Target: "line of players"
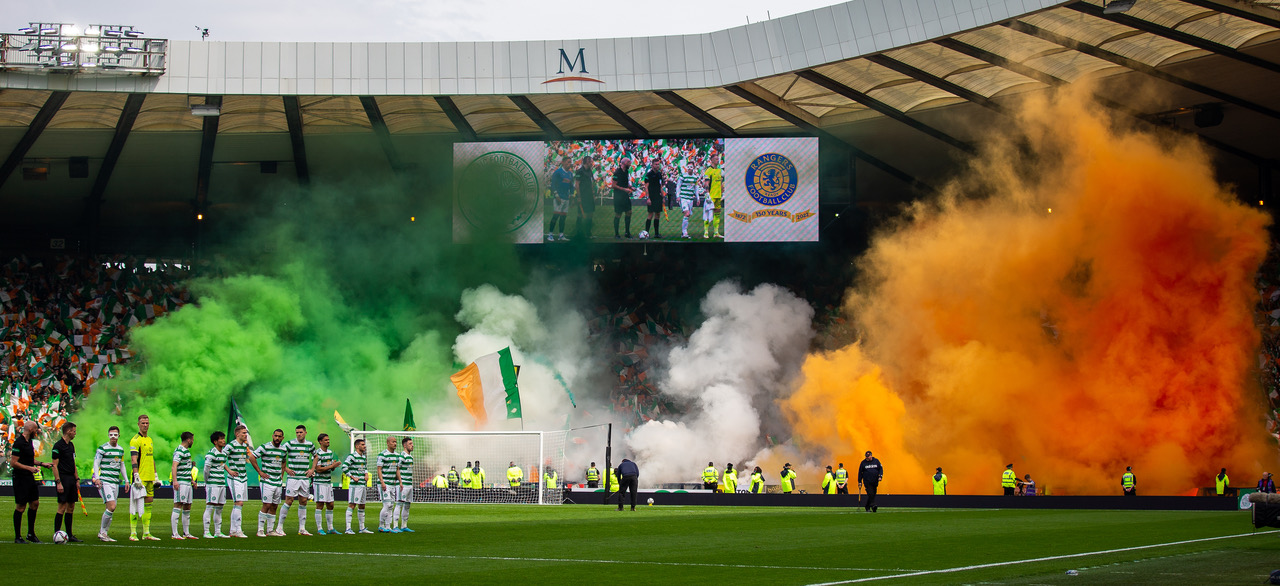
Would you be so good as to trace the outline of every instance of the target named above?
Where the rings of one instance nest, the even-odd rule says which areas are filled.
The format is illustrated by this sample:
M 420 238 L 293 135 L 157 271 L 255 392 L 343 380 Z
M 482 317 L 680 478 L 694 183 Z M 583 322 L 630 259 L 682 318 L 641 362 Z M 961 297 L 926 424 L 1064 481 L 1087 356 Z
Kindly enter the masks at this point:
M 307 531 L 306 504 L 314 495 L 317 535 L 338 534 L 333 517 L 334 502 L 332 474 L 341 465 L 341 473 L 350 479 L 345 534 L 374 533 L 365 527 L 366 486 L 369 476 L 366 440 L 356 439 L 353 452 L 340 463 L 335 459 L 327 433 L 318 435 L 318 446 L 306 439 L 307 430 L 302 424 L 295 427 L 295 439 L 285 442 L 283 429 L 274 430 L 271 441 L 253 449 L 245 426 L 240 425 L 234 429 L 235 438 L 229 442 L 221 430 L 210 435 L 211 447 L 204 457 L 206 497 L 203 521 L 205 538 L 245 538 L 242 508 L 248 496 L 248 466 L 254 467 L 260 478 L 262 507 L 259 511 L 257 537 L 284 536 L 284 525 L 290 507 L 297 503 L 298 535 L 313 535 Z M 131 483 L 125 484 L 124 452 L 116 425 L 108 429 L 109 440 L 95 451 L 93 484 L 99 488 L 105 507 L 98 536 L 101 541 L 114 541 L 108 533 L 120 491 L 128 494 L 130 503 L 131 541 L 159 539 L 150 534 L 150 510 L 157 478 L 147 415 L 139 416 L 139 433 L 130 441 Z M 387 449 L 378 455 L 375 470 L 381 505 L 379 533 L 414 532 L 408 526 L 412 495 L 413 439 L 387 438 Z M 172 540 L 199 539 L 190 533 L 190 516 L 195 482 L 192 474 L 194 433 L 183 432 L 172 459 L 173 505 L 171 516 Z M 229 494 L 233 503 L 228 534 L 222 533 L 222 512 Z M 353 523 L 353 515 L 358 519 L 358 530 Z M 141 523 L 143 532 L 139 537 L 137 527 Z

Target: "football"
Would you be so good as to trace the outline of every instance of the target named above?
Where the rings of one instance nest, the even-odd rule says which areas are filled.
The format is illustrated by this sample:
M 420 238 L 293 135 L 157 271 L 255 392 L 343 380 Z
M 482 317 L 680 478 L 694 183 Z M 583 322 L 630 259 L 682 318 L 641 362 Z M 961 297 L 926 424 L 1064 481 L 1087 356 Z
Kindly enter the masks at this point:
M 647 503 L 648 505 L 652 506 L 654 503 L 654 499 L 652 498 L 648 498 Z
M 53 536 L 53 540 L 55 544 L 62 544 L 67 542 L 68 536 L 66 532 L 60 530 L 55 532 Z
M 649 232 L 646 230 L 641 230 L 638 235 L 640 239 L 648 239 L 649 237 Z

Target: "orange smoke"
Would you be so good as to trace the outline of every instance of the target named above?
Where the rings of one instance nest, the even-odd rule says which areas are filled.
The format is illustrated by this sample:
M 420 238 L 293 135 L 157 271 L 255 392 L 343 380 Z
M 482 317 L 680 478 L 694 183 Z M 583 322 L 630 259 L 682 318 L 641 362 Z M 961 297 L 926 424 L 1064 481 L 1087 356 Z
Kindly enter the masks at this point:
M 996 494 L 1006 463 L 1056 494 L 1117 494 L 1124 467 L 1133 465 L 1140 494 L 1173 494 L 1208 485 L 1221 466 L 1245 479 L 1276 462 L 1276 451 L 1266 440 L 1259 387 L 1252 376 L 1259 336 L 1253 324 L 1254 274 L 1268 249 L 1267 216 L 1241 204 L 1214 180 L 1209 158 L 1194 141 L 1117 129 L 1078 91 L 1027 100 L 1016 121 L 1024 136 L 993 141 L 967 178 L 949 187 L 939 201 L 914 205 L 900 227 L 879 235 L 861 262 L 864 280 L 850 294 L 846 308 L 861 327 L 861 343 L 807 358 L 800 387 L 784 403 L 798 446 L 824 449 L 837 459 L 858 461 L 868 448 L 885 463 L 887 492 L 928 493 L 935 465 L 948 472 L 951 493 Z

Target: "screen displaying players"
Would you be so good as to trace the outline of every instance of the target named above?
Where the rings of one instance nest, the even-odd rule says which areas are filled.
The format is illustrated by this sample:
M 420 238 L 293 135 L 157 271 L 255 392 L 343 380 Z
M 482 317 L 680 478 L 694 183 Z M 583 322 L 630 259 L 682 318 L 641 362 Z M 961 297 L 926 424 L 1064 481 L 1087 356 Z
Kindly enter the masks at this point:
M 454 145 L 454 241 L 461 242 L 480 240 L 553 244 L 586 240 L 593 242 L 753 242 L 818 240 L 818 138 L 746 138 L 742 139 L 649 139 L 459 143 Z

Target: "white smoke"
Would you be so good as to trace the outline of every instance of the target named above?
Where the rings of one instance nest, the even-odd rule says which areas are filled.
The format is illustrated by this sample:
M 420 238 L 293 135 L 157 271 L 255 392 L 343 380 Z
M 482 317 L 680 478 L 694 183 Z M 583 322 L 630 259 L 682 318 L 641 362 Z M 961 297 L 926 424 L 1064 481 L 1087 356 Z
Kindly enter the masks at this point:
M 669 370 L 657 383 L 661 393 L 694 403 L 688 415 L 674 421 L 650 421 L 634 430 L 627 438 L 628 447 L 635 453 L 645 485 L 673 482 L 699 482 L 702 470 L 710 460 L 722 471 L 726 462 L 733 462 L 736 468 L 763 448 L 771 414 L 762 415 L 762 409 L 774 409 L 775 401 L 789 394 L 792 377 L 798 372 L 813 336 L 811 306 L 782 287 L 765 283 L 746 293 L 735 283 L 721 282 L 711 289 L 701 305 L 707 319 L 689 338 L 688 344 L 674 348 L 669 355 Z

